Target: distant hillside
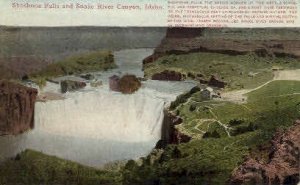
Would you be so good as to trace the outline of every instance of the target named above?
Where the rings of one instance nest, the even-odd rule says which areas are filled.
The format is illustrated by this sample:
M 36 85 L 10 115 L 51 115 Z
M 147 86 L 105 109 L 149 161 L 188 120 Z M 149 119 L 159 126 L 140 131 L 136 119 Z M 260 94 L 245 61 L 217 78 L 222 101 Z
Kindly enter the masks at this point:
M 109 28 L 101 27 L 8 27 L 0 26 L 0 71 L 6 72 L 0 75 L 0 78 L 19 78 L 26 74 L 34 73 L 42 69 L 47 65 L 54 62 L 62 60 L 71 56 L 83 54 L 90 52 L 104 50 L 109 50 L 113 51 L 122 49 L 143 48 L 153 48 L 159 45 L 166 33 L 166 28 L 152 28 L 122 27 L 124 28 L 114 27 Z
M 154 54 L 145 59 L 143 63 L 150 63 L 165 55 L 178 54 L 183 54 L 199 52 L 203 52 L 218 53 L 232 55 L 243 55 L 251 53 L 255 53 L 261 56 L 284 57 L 300 58 L 300 28 L 169 28 L 167 31 L 166 36 L 155 50 Z
M 148 28 L 126 27 L 122 28 L 116 27 L 107 28 L 103 27 L 27 27 L 0 27 L 0 58 L 5 58 L 27 56 L 25 57 L 33 56 L 43 58 L 50 61 L 64 58 L 64 57 L 88 51 L 93 51 L 105 49 L 108 50 L 115 50 L 135 48 L 143 48 L 156 47 L 165 35 L 167 29 L 163 28 Z

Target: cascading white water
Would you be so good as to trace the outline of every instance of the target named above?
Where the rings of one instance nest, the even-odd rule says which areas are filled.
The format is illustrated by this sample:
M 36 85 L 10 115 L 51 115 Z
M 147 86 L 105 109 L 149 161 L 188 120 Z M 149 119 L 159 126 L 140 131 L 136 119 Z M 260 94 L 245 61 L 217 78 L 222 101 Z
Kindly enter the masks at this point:
M 35 109 L 35 128 L 31 131 L 16 137 L 10 136 L 0 138 L 0 148 L 5 149 L 0 152 L 0 156 L 9 157 L 27 148 L 36 150 L 44 153 L 79 162 L 86 165 L 98 167 L 108 162 L 127 159 L 135 159 L 139 157 L 145 156 L 155 147 L 156 143 L 160 138 L 163 118 L 163 109 L 181 93 L 192 88 L 195 84 L 191 82 L 165 82 L 148 80 L 142 83 L 142 88 L 137 92 L 131 95 L 126 95 L 109 90 L 107 78 L 113 74 L 128 73 L 134 74 L 138 76 L 143 76 L 142 67 L 142 59 L 154 52 L 150 49 L 137 49 L 135 50 L 126 50 L 115 52 L 115 58 L 118 68 L 107 72 L 95 74 L 99 79 L 103 81 L 103 86 L 95 88 L 89 86 L 80 91 L 65 94 L 65 99 L 61 100 L 42 102 L 37 102 Z M 59 92 L 59 85 L 48 83 L 46 88 L 42 91 Z
M 54 134 L 66 136 L 71 136 L 87 138 L 111 140 L 115 141 L 140 142 L 146 142 L 152 140 L 159 140 L 161 133 L 160 133 L 163 116 L 164 101 L 161 99 L 156 99 L 149 97 L 144 94 L 138 93 L 130 95 L 124 95 L 120 93 L 115 93 L 103 90 L 99 91 L 81 92 L 73 93 L 66 99 L 62 101 L 51 101 L 44 103 L 37 103 L 36 106 L 35 119 L 36 125 L 35 129 L 40 130 Z

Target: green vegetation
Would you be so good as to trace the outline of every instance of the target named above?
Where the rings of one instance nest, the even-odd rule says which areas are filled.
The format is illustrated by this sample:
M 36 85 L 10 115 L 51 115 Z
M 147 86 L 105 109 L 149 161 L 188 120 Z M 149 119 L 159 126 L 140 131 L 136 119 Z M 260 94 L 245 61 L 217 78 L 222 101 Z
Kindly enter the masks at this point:
M 179 72 L 188 76 L 192 76 L 190 74 L 201 76 L 200 78 L 208 80 L 211 75 L 216 75 L 222 80 L 228 83 L 227 89 L 233 89 L 254 88 L 272 79 L 273 77 L 272 68 L 275 66 L 284 69 L 291 69 L 300 68 L 300 64 L 299 60 L 291 58 L 267 58 L 259 57 L 254 54 L 233 56 L 223 54 L 209 53 L 190 53 L 192 54 L 180 55 L 174 55 L 164 56 L 153 63 L 145 64 L 145 76 L 149 78 L 155 73 L 159 73 L 167 69 Z
M 107 70 L 116 67 L 113 57 L 112 53 L 108 51 L 101 51 L 99 52 L 95 52 L 77 56 L 70 57 L 63 60 L 49 65 L 44 69 L 35 74 L 31 74 L 31 78 L 35 79 L 44 78 L 54 77 L 68 75 L 78 74 L 88 72 Z
M 300 117 L 300 81 L 273 81 L 265 86 L 248 94 L 248 102 L 243 104 L 237 104 L 232 102 L 218 101 L 202 101 L 199 97 L 199 92 L 192 94 L 185 103 L 176 107 L 173 111 L 183 118 L 183 123 L 176 127 L 182 132 L 192 136 L 192 140 L 188 143 L 176 145 L 170 145 L 162 152 L 155 152 L 143 159 L 142 165 L 132 161 L 127 163 L 123 171 L 124 179 L 125 184 L 160 184 L 167 185 L 172 184 L 176 185 L 195 184 L 226 184 L 232 172 L 243 160 L 245 156 L 252 155 L 251 151 L 259 152 L 258 146 L 267 146 L 277 129 L 285 129 L 292 125 L 293 121 Z
M 41 153 L 30 150 L 27 150 L 17 155 L 15 159 L 11 159 L 0 165 L 0 184 L 3 185 L 21 184 L 24 185 L 37 185 L 42 184 L 69 185 L 73 184 L 80 185 L 93 185 L 97 184 L 106 185 L 116 185 L 120 184 L 121 179 L 121 175 L 117 172 L 107 171 L 103 171 L 88 167 L 83 166 L 76 163 L 65 160 L 60 159 L 56 157 L 48 156 Z

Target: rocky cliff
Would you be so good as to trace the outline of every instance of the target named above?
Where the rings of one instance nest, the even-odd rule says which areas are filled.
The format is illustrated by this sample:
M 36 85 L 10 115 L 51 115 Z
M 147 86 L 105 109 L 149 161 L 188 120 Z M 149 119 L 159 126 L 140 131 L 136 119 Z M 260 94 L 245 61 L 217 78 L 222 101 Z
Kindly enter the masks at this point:
M 252 184 L 261 185 L 259 184 L 270 185 L 274 184 L 283 185 L 295 185 L 299 182 L 300 162 L 299 164 L 300 156 L 300 120 L 297 120 L 294 125 L 285 132 L 277 133 L 271 142 L 272 144 L 272 149 L 268 156 L 267 161 L 260 159 L 247 158 L 244 163 L 235 170 L 231 179 L 231 184 L 236 185 L 246 184 L 248 185 Z
M 164 118 L 162 126 L 162 133 L 161 140 L 157 143 L 156 148 L 164 148 L 166 145 L 171 144 L 177 144 L 189 142 L 191 139 L 191 137 L 184 134 L 179 131 L 176 127 L 176 125 L 178 125 L 182 123 L 182 118 L 179 117 L 174 115 L 170 112 L 167 110 L 165 110 L 164 113 Z
M 163 56 L 173 54 L 184 54 L 196 52 L 207 52 L 234 55 L 244 55 L 250 53 L 254 53 L 262 57 L 287 57 L 300 58 L 300 41 L 292 35 L 294 35 L 300 31 L 296 29 L 235 29 L 197 28 L 199 29 L 191 28 L 169 28 L 165 37 L 152 55 L 148 57 L 144 60 L 144 64 L 153 62 Z
M 33 128 L 34 124 L 34 107 L 37 94 L 37 90 L 23 86 L 22 85 L 7 81 L 0 81 L 0 135 L 12 134 L 16 134 L 21 133 L 31 128 Z

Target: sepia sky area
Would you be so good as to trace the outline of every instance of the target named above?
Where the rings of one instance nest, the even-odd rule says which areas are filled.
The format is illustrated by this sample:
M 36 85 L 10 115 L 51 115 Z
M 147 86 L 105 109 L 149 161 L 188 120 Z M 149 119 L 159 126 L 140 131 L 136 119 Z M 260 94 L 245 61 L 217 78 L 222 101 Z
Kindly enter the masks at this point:
M 19 26 L 167 26 L 167 0 L 0 0 L 0 25 Z M 16 3 L 22 4 L 26 3 L 33 4 L 39 4 L 43 6 L 43 8 L 13 8 L 11 4 Z M 145 4 L 158 5 L 162 6 L 164 10 L 144 10 Z M 44 4 L 49 2 L 61 5 L 59 9 L 45 9 Z M 76 8 L 76 3 L 83 5 L 87 5 L 89 4 L 94 5 L 94 9 L 86 9 Z M 111 5 L 115 7 L 112 9 L 97 9 L 98 5 L 104 5 L 106 6 Z M 61 8 L 63 4 L 69 4 L 74 3 L 73 9 L 65 9 Z M 139 5 L 141 9 L 135 9 L 131 10 L 125 9 L 121 9 L 123 7 L 133 6 Z M 294 26 L 300 27 L 300 17 Z M 236 24 L 235 27 L 247 27 L 247 25 L 242 25 Z M 300 15 L 300 2 L 298 5 L 298 18 Z M 265 25 L 258 25 L 261 27 L 265 27 Z M 205 1 L 203 0 L 194 0 L 197 1 Z M 253 26 L 258 26 L 254 24 Z

